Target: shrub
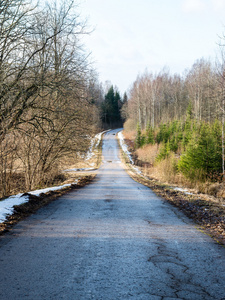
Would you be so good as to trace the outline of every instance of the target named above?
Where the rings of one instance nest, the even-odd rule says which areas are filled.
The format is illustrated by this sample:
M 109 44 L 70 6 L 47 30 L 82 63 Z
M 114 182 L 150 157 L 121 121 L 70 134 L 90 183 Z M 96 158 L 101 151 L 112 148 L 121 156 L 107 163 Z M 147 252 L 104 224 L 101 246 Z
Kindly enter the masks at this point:
M 200 130 L 198 134 L 196 132 L 192 139 L 187 146 L 186 152 L 182 155 L 178 165 L 179 165 L 179 170 L 186 176 L 191 179 L 195 179 L 197 172 L 199 179 L 203 180 L 206 178 L 213 178 L 215 174 L 221 173 L 222 159 L 221 152 L 221 138 L 218 131 L 218 125 L 211 126 L 207 123 L 201 123 Z
M 163 160 L 169 157 L 170 153 L 170 144 L 168 140 L 165 144 L 165 142 L 163 143 L 158 156 L 157 156 L 156 160 L 159 161 Z
M 145 143 L 145 137 L 146 136 L 142 135 L 140 124 L 138 122 L 137 129 L 137 133 L 135 141 L 135 147 L 137 148 L 142 147 Z

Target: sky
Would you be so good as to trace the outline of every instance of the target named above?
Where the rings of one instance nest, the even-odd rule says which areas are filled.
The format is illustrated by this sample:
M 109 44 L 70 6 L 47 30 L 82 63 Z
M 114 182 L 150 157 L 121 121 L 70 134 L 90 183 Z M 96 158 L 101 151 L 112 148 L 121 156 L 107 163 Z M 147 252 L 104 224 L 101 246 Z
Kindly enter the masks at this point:
M 86 47 L 91 53 L 91 57 L 98 73 L 100 82 L 111 81 L 112 85 L 117 86 L 121 94 L 130 89 L 139 74 L 143 74 L 147 70 L 153 73 L 158 73 L 165 67 L 170 70 L 171 74 L 177 73 L 181 75 L 193 65 L 197 60 L 202 58 L 215 60 L 218 53 L 219 48 L 218 44 L 225 33 L 225 0 L 80 0 L 79 8 L 81 16 L 84 20 L 86 17 L 90 28 L 94 29 L 92 33 L 84 37 L 83 41 Z

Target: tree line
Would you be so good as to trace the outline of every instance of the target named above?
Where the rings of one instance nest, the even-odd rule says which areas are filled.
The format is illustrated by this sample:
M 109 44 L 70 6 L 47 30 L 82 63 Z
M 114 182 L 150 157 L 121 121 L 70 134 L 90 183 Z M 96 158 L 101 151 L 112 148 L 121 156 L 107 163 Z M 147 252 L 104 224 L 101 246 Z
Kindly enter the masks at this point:
M 166 69 L 156 74 L 147 72 L 137 77 L 130 90 L 129 95 L 129 100 L 122 108 L 123 113 L 126 117 L 126 121 L 125 126 L 131 130 L 136 130 L 136 147 L 140 147 L 149 143 L 154 143 L 163 144 L 157 159 L 165 159 L 172 151 L 179 159 L 179 163 L 176 165 L 177 171 L 182 172 L 188 177 L 193 179 L 199 172 L 199 178 L 213 177 L 222 178 L 224 175 L 224 133 L 225 101 L 224 92 L 225 84 L 224 59 L 222 57 L 220 62 L 213 64 L 209 61 L 203 59 L 196 61 L 190 70 L 185 72 L 183 76 L 177 74 L 173 75 Z
M 202 59 L 195 62 L 191 69 L 182 76 L 177 74 L 171 75 L 169 71 L 165 69 L 158 73 L 154 74 L 146 71 L 144 74 L 138 76 L 136 80 L 131 87 L 129 95 L 129 104 L 126 110 L 127 117 L 139 123 L 142 129 L 146 128 L 148 123 L 153 127 L 157 126 L 162 122 L 166 122 L 175 119 L 185 118 L 188 105 L 192 104 L 192 112 L 195 119 L 210 122 L 216 119 L 221 119 L 223 114 L 223 108 L 222 108 L 224 84 L 223 63 L 215 65 L 206 60 Z

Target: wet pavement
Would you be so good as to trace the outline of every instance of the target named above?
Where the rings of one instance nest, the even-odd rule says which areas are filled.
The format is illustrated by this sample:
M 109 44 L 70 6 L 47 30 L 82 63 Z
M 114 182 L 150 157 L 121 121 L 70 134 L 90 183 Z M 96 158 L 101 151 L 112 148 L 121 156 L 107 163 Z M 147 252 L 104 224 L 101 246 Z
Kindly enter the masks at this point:
M 103 162 L 93 183 L 79 190 L 70 192 L 15 226 L 11 233 L 1 237 L 0 242 L 0 300 L 21 299 L 41 299 L 114 300 L 118 299 L 157 300 L 188 299 L 188 300 L 225 299 L 225 248 L 216 243 L 208 236 L 197 230 L 194 224 L 178 210 L 157 196 L 148 188 L 132 180 L 124 170 L 119 158 L 119 152 L 115 130 L 105 134 L 103 145 Z

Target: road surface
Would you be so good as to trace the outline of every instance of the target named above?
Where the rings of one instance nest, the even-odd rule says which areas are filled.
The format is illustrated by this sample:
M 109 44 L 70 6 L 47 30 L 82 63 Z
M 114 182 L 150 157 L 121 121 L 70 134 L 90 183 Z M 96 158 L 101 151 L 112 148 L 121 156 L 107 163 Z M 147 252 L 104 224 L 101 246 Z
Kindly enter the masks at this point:
M 0 238 L 0 300 L 41 299 L 114 300 L 118 299 L 145 300 L 170 300 L 174 299 L 205 300 L 225 299 L 225 248 L 216 243 L 212 239 L 195 228 L 194 224 L 175 208 L 155 195 L 150 189 L 132 180 L 123 169 L 119 157 L 119 151 L 115 136 L 116 130 L 105 134 L 103 145 L 103 163 L 94 182 L 86 187 L 63 196 L 24 221 L 15 226 L 11 233 Z

